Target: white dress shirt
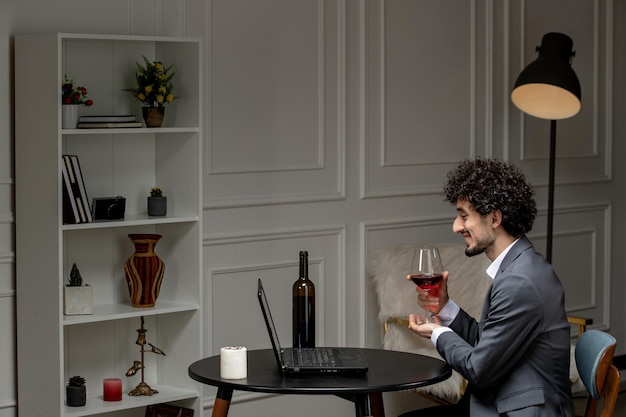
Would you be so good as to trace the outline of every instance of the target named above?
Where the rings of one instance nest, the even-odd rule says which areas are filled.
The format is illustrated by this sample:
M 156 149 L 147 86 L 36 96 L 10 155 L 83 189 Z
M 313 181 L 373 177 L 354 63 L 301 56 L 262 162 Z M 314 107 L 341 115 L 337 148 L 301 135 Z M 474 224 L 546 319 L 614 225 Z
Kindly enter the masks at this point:
M 461 308 L 450 298 L 447 303 L 437 315 L 442 326 L 437 328 L 432 332 L 431 339 L 432 343 L 436 347 L 438 337 L 443 333 L 449 331 L 454 331 L 448 327 L 456 317 Z M 494 279 L 503 260 L 511 248 L 519 239 L 517 239 L 502 251 L 499 255 L 490 265 L 485 272 L 493 279 Z

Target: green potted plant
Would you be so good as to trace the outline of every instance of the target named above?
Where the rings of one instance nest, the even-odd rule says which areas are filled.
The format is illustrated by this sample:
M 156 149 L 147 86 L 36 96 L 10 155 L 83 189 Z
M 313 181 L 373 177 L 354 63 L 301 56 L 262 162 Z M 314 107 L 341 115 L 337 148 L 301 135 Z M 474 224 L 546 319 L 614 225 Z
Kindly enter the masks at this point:
M 164 106 L 170 103 L 176 99 L 173 93 L 173 85 L 171 81 L 175 74 L 174 72 L 170 72 L 173 65 L 166 67 L 161 61 L 150 61 L 143 55 L 144 66 L 137 62 L 137 67 L 135 76 L 137 84 L 137 88 L 130 88 L 123 90 L 130 93 L 143 104 L 142 112 L 146 127 L 160 127 L 163 120 L 165 110 Z
M 78 407 L 86 405 L 86 391 L 85 378 L 78 376 L 72 376 L 69 381 L 66 387 L 66 398 L 67 406 L 72 407 Z
M 78 117 L 78 108 L 80 105 L 89 106 L 93 106 L 93 100 L 87 98 L 88 91 L 85 87 L 76 85 L 72 79 L 69 79 L 66 74 L 61 83 L 61 88 L 62 96 L 61 100 L 62 106 L 62 128 L 67 129 L 71 129 L 76 128 Z
M 70 272 L 68 283 L 64 288 L 64 315 L 82 315 L 93 314 L 93 294 L 92 287 L 87 284 L 83 285 L 83 281 L 80 273 L 75 263 L 74 263 Z
M 163 195 L 162 189 L 158 187 L 152 187 L 150 191 L 147 202 L 148 208 L 148 216 L 165 216 L 167 213 L 167 197 Z

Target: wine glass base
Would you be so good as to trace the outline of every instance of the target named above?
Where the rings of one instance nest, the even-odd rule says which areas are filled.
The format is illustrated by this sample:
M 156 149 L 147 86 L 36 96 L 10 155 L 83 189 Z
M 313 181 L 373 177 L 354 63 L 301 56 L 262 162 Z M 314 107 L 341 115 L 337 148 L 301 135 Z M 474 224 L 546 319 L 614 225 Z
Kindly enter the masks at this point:
M 436 323 L 435 318 L 437 315 L 436 313 L 430 312 L 426 312 L 422 317 L 423 324 L 424 323 Z

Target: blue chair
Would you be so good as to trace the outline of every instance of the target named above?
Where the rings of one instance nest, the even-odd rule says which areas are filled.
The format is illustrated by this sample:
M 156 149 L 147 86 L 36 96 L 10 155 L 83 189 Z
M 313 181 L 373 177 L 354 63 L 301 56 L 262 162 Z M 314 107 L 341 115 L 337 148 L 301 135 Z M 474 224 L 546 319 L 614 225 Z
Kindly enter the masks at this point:
M 575 361 L 580 377 L 588 392 L 585 408 L 584 417 L 612 417 L 620 388 L 620 372 L 612 363 L 616 345 L 616 339 L 607 333 L 599 330 L 587 330 L 578 338 L 575 351 Z

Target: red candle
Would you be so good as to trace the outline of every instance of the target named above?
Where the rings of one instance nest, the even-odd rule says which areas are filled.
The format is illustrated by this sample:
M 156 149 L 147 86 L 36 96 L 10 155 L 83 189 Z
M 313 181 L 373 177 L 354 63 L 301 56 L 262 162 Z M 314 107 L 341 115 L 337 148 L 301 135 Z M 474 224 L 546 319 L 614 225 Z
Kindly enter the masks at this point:
M 103 397 L 104 401 L 121 401 L 122 397 L 122 380 L 119 378 L 105 378 L 103 381 Z

